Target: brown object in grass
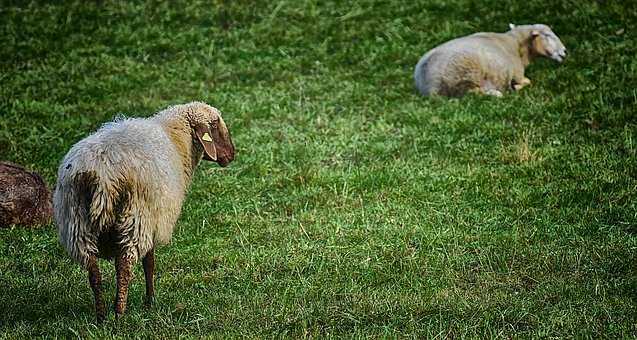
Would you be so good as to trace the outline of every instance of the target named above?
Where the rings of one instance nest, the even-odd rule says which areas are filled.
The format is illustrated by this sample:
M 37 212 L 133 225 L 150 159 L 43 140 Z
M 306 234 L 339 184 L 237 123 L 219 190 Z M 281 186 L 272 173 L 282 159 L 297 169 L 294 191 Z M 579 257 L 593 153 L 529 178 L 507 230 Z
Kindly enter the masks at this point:
M 52 216 L 52 204 L 51 193 L 41 176 L 34 172 L 27 171 L 26 169 L 16 164 L 0 161 L 0 227 L 6 227 L 10 225 L 17 225 L 30 226 L 50 223 Z

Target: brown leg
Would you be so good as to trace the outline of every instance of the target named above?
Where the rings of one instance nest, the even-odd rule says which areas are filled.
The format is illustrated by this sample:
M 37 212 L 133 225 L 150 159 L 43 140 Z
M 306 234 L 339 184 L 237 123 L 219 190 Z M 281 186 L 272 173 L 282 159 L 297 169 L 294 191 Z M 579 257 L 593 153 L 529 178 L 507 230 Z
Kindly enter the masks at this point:
M 147 307 L 151 307 L 154 297 L 154 268 L 155 264 L 154 255 L 154 248 L 149 251 L 143 259 L 143 267 L 145 276 L 146 288 L 146 298 L 145 303 Z
M 131 267 L 131 260 L 125 257 L 121 251 L 116 258 L 115 264 L 116 268 L 117 284 L 117 290 L 115 300 L 115 315 L 117 319 L 123 315 L 126 310 L 126 306 L 128 289 L 132 276 Z
M 89 258 L 87 268 L 89 276 L 89 282 L 93 291 L 95 298 L 95 307 L 96 311 L 97 323 L 100 323 L 104 321 L 106 313 L 106 310 L 102 293 L 101 282 L 101 275 L 97 261 L 96 255 L 91 255 Z

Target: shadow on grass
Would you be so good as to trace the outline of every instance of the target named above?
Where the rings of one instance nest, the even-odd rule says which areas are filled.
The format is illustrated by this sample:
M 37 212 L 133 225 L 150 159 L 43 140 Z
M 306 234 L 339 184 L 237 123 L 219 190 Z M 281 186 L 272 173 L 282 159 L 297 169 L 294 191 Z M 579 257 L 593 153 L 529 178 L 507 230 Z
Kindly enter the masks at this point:
M 55 285 L 45 286 L 37 284 L 29 286 L 26 280 L 7 282 L 3 280 L 0 283 L 2 287 L 2 307 L 3 311 L 0 315 L 0 328 L 10 328 L 19 323 L 23 323 L 36 325 L 42 322 L 50 322 L 57 319 L 76 318 L 83 316 L 92 318 L 94 313 L 92 296 L 90 300 L 71 293 L 70 289 L 87 289 L 84 287 L 68 287 L 64 290 Z

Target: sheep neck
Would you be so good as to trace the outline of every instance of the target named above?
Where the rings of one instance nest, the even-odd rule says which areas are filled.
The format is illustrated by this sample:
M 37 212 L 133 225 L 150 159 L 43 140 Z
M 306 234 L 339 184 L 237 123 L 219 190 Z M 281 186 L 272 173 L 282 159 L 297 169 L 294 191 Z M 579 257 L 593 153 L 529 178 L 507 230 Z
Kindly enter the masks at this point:
M 172 119 L 166 119 L 161 124 L 175 147 L 183 169 L 183 179 L 186 186 L 190 183 L 194 169 L 201 159 L 201 155 L 196 156 L 197 151 L 193 147 L 193 143 L 190 125 L 186 119 L 182 117 L 172 117 Z
M 523 66 L 526 68 L 530 63 L 532 56 L 531 49 L 531 45 L 530 47 L 531 42 L 529 38 L 521 43 L 520 42 L 519 51 L 520 57 L 522 61 Z
M 517 42 L 518 47 L 517 51 L 519 55 L 522 62 L 523 67 L 525 68 L 529 65 L 533 55 L 532 43 L 532 39 L 529 32 L 523 31 L 509 31 L 514 37 Z

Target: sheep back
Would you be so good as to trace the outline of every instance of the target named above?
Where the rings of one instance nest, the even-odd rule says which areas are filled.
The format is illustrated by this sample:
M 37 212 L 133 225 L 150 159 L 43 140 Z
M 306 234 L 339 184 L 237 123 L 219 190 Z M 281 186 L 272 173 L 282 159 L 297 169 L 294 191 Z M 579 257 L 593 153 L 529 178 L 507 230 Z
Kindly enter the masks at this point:
M 63 159 L 58 171 L 58 181 L 54 196 L 54 208 L 60 241 L 72 257 L 85 267 L 90 253 L 107 258 L 113 256 L 109 250 L 113 243 L 110 235 L 120 235 L 117 241 L 129 258 L 134 261 L 143 256 L 157 243 L 162 244 L 170 241 L 174 225 L 179 215 L 186 189 L 182 162 L 173 143 L 160 124 L 149 119 L 134 118 L 107 123 L 95 133 L 75 144 Z
M 517 51 L 517 41 L 503 34 L 495 33 L 477 33 L 472 35 L 455 39 L 445 43 L 427 52 L 418 62 L 415 69 L 414 76 L 416 87 L 422 95 L 433 95 L 460 96 L 473 89 L 491 89 L 503 91 L 508 89 L 515 73 L 523 73 L 524 69 L 519 58 L 514 56 Z

